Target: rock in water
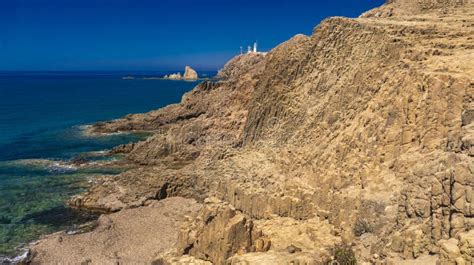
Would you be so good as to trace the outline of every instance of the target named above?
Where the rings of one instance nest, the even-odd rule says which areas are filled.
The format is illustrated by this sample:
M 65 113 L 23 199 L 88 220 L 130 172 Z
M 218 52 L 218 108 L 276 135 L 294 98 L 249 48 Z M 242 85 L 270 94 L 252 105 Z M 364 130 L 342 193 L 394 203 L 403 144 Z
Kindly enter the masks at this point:
M 175 80 L 181 80 L 182 78 L 182 77 L 181 73 L 174 73 L 176 74 L 171 74 L 167 76 L 165 76 L 166 79 Z
M 199 78 L 197 72 L 195 70 L 188 66 L 185 67 L 185 72 L 183 76 L 183 79 L 186 80 L 197 80 Z
M 177 80 L 182 80 L 191 81 L 196 80 L 199 78 L 197 73 L 195 70 L 188 66 L 186 66 L 184 75 L 183 76 L 180 72 L 164 76 L 164 79 Z

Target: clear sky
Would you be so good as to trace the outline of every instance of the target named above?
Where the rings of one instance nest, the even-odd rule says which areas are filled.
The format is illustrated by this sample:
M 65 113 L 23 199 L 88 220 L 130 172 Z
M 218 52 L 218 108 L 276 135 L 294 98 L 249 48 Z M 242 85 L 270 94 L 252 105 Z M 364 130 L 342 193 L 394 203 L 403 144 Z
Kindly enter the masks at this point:
M 310 34 L 314 26 L 327 16 L 340 16 L 355 17 L 367 10 L 382 4 L 385 0 L 213 0 L 0 0 L 0 70 L 174 70 L 183 68 L 186 63 L 200 70 L 214 70 L 219 68 L 229 59 L 239 53 L 240 46 L 245 47 L 258 39 L 260 49 L 267 50 L 299 33 Z

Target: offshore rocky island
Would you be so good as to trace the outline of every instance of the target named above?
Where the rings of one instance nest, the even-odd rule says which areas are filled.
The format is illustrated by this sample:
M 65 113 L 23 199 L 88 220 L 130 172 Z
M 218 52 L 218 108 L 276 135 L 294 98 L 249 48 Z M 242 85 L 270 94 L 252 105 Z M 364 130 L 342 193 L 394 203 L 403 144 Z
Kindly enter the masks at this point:
M 92 134 L 144 131 L 153 133 L 145 141 L 116 147 L 109 153 L 124 154 L 131 169 L 121 174 L 97 179 L 86 193 L 74 197 L 68 202 L 72 207 L 104 213 L 90 231 L 72 235 L 62 232 L 46 236 L 32 247 L 28 260 L 32 264 L 354 264 L 474 264 L 474 6 L 470 0 L 391 0 L 381 7 L 367 12 L 356 19 L 328 18 L 315 28 L 312 36 L 298 35 L 265 54 L 253 53 L 237 56 L 218 73 L 219 81 L 205 81 L 183 96 L 181 103 L 143 114 L 132 114 L 120 119 L 96 124 L 89 129 Z
M 182 76 L 180 72 L 176 73 L 167 75 L 164 76 L 164 79 L 177 80 L 194 81 L 199 79 L 199 77 L 196 71 L 189 66 L 187 66 L 186 65 L 184 74 Z

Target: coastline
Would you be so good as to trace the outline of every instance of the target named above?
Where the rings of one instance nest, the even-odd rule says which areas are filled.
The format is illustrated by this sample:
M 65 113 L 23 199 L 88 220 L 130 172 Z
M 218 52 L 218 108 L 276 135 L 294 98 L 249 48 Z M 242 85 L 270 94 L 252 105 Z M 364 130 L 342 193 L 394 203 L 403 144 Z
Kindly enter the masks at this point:
M 402 1 L 390 2 L 355 19 L 329 18 L 314 29 L 313 36 L 298 35 L 265 54 L 245 54 L 232 59 L 218 74 L 219 81 L 204 81 L 183 96 L 182 101 L 147 113 L 128 115 L 124 118 L 96 124 L 86 129 L 90 134 L 148 130 L 152 133 L 146 140 L 116 148 L 133 167 L 118 175 L 100 180 L 84 193 L 69 200 L 74 207 L 108 213 L 101 216 L 98 228 L 76 237 L 62 234 L 49 235 L 32 250 L 32 259 L 54 261 L 71 258 L 71 262 L 103 263 L 108 262 L 153 262 L 167 264 L 191 257 L 196 264 L 259 263 L 270 261 L 283 263 L 350 262 L 388 263 L 415 262 L 422 260 L 449 262 L 456 260 L 472 261 L 472 256 L 464 250 L 474 235 L 468 194 L 472 172 L 472 111 L 468 96 L 472 91 L 474 69 L 460 59 L 469 57 L 459 44 L 442 53 L 447 59 L 440 62 L 429 41 L 438 41 L 441 46 L 452 42 L 465 43 L 470 33 L 459 18 L 466 13 L 473 14 L 472 7 L 460 5 L 413 8 Z M 120 240 L 120 230 L 129 238 L 135 232 L 113 224 L 130 224 L 144 238 L 160 235 L 161 230 L 171 226 L 169 238 L 154 250 L 154 240 L 144 240 L 138 250 L 148 253 L 142 260 L 132 254 L 134 245 Z M 462 74 L 436 71 L 440 66 L 466 70 Z M 157 226 L 149 216 L 154 213 L 167 222 Z M 187 205 L 194 209 L 173 219 L 175 211 L 180 211 Z M 436 37 L 453 31 L 457 33 L 450 41 Z M 454 189 L 460 194 L 455 201 L 442 202 L 442 198 L 451 198 Z M 99 254 L 87 244 L 91 242 L 108 255 Z M 455 219 L 444 213 L 453 208 L 457 209 Z M 437 25 L 435 29 L 427 26 L 425 19 Z M 410 21 L 409 27 L 399 21 L 404 19 Z M 439 13 L 445 14 L 449 19 L 439 19 Z M 455 105 L 448 113 L 447 104 Z M 420 53 L 415 54 L 411 47 L 416 47 Z M 434 119 L 431 113 L 442 113 Z M 456 132 L 449 135 L 434 132 Z
M 3 162 L 15 165 L 31 168 L 39 168 L 48 170 L 57 174 L 73 174 L 77 172 L 91 172 L 83 181 L 86 188 L 90 187 L 102 179 L 119 173 L 130 169 L 130 164 L 123 159 L 112 153 L 112 149 L 108 150 L 103 150 L 80 153 L 77 157 L 70 160 L 27 159 L 10 161 Z M 94 212 L 90 209 L 86 210 L 74 207 L 65 201 L 65 207 L 69 208 L 73 211 L 77 211 L 82 212 L 87 215 L 94 216 L 91 220 L 84 221 L 67 228 L 68 230 L 56 232 L 52 234 L 44 234 L 39 239 L 19 245 L 16 249 L 17 254 L 14 256 L 0 256 L 0 264 L 22 264 L 26 262 L 30 259 L 31 249 L 47 237 L 60 233 L 64 233 L 68 235 L 72 235 L 84 233 L 91 230 L 100 216 L 101 211 Z M 88 135 L 88 137 L 105 137 L 118 134 L 112 132 L 111 134 L 93 135 Z M 135 132 L 124 132 L 130 134 Z
M 104 122 L 100 122 L 92 125 L 86 125 L 80 126 L 82 134 L 88 137 L 98 137 L 116 135 L 135 133 L 141 133 L 149 135 L 153 138 L 153 133 L 157 133 L 157 130 L 140 129 L 136 129 L 132 126 L 128 127 L 127 130 L 120 130 L 121 125 L 128 120 L 132 120 L 136 118 L 140 119 L 144 118 L 145 119 L 143 114 L 128 114 L 125 118 L 112 120 Z M 98 199 L 107 205 L 106 207 L 85 207 L 79 194 L 79 205 L 78 202 L 78 196 L 74 196 L 66 203 L 71 207 L 76 209 L 88 211 L 97 213 L 101 213 L 105 216 L 113 215 L 117 213 L 125 212 L 136 208 L 137 207 L 146 207 L 156 201 L 154 196 L 144 200 L 142 200 L 137 204 L 132 204 L 128 206 L 121 204 L 119 206 L 113 205 L 117 202 L 113 197 L 110 203 L 110 198 L 103 197 Z M 49 241 L 59 235 L 64 236 L 64 232 L 58 232 L 53 234 L 44 236 L 40 239 L 30 244 L 27 253 L 26 259 L 22 260 L 25 262 L 30 262 L 35 256 L 35 252 L 31 249 L 35 249 L 40 242 L 45 241 Z M 192 94 L 197 93 L 197 91 L 202 90 L 206 91 L 212 88 L 212 81 L 209 79 L 203 79 L 203 82 L 199 83 L 197 87 L 183 96 L 183 100 Z M 161 116 L 159 112 L 162 110 L 175 110 L 176 106 L 181 104 L 171 104 L 157 111 L 152 111 L 148 114 Z M 110 178 L 100 178 L 94 178 L 94 182 L 101 183 L 110 181 Z M 114 152 L 114 149 L 119 149 L 118 153 L 121 153 L 121 145 L 104 152 L 106 153 L 102 153 L 108 155 Z M 107 127 L 102 128 L 103 125 L 109 125 L 111 123 L 114 127 L 109 128 Z M 92 166 L 91 164 L 87 163 L 79 166 L 84 167 Z M 96 167 L 106 166 L 106 164 L 95 164 Z M 125 162 L 125 164 L 132 164 L 137 162 L 131 161 Z M 179 111 L 176 113 L 171 112 L 171 115 L 180 115 Z M 125 148 L 125 154 L 129 153 L 129 148 Z M 198 263 L 202 261 L 196 260 L 197 264 L 208 264 L 206 263 Z M 187 256 L 187 259 L 194 260 L 193 258 Z M 199 115 L 190 115 L 190 118 Z M 25 258 L 25 253 L 20 256 Z M 119 125 L 115 128 L 115 124 Z M 126 144 L 122 146 L 128 146 Z
M 88 256 L 94 256 L 94 264 L 105 264 L 111 261 L 128 264 L 137 263 L 152 263 L 157 252 L 168 250 L 171 246 L 171 242 L 175 241 L 180 224 L 184 219 L 194 215 L 198 211 L 200 206 L 193 201 L 179 198 L 171 198 L 163 201 L 156 201 L 139 208 L 128 209 L 115 213 L 100 216 L 93 229 L 88 232 L 79 232 L 72 236 L 64 232 L 60 232 L 45 236 L 33 245 L 34 252 L 30 253 L 25 261 L 34 264 L 45 264 L 52 260 L 59 260 L 67 264 L 72 264 L 84 262 L 88 262 Z M 40 249 L 50 249 L 55 248 L 54 252 L 44 252 Z M 104 242 L 108 245 L 108 249 L 104 252 L 103 247 Z M 88 253 L 85 257 L 82 252 Z M 158 233 L 160 237 L 154 237 Z
M 162 77 L 138 77 L 130 76 L 126 76 L 121 78 L 123 79 L 121 80 L 162 80 L 188 82 L 192 82 L 190 83 L 196 82 L 200 82 L 208 80 L 212 80 L 214 78 L 202 77 L 204 78 L 190 79 L 173 79 Z
M 182 95 L 195 84 L 163 82 L 151 83 L 138 81 L 134 83 L 122 82 L 119 75 L 94 72 L 89 76 L 82 73 L 38 73 L 13 73 L 2 76 L 2 92 L 14 94 L 18 91 L 31 91 L 26 98 L 12 97 L 5 97 L 1 100 L 4 105 L 0 139 L 2 147 L 0 154 L 0 219 L 0 251 L 3 256 L 16 256 L 15 249 L 43 235 L 67 228 L 74 218 L 62 205 L 74 195 L 81 193 L 96 182 L 93 176 L 116 175 L 129 167 L 124 161 L 122 154 L 109 151 L 114 147 L 146 138 L 150 133 L 118 133 L 87 135 L 86 128 L 91 127 L 82 125 L 123 116 L 128 113 L 145 111 L 179 101 Z M 79 102 L 81 106 L 73 111 L 68 110 Z M 102 96 L 107 96 L 108 101 L 100 102 Z M 136 87 L 133 91 L 124 90 L 131 86 Z M 117 95 L 108 95 L 117 91 L 123 91 Z M 64 104 L 55 104 L 59 100 Z M 139 99 L 139 104 L 132 103 Z
M 0 264 L 22 264 L 26 262 L 27 262 L 30 251 L 31 245 L 35 243 L 36 242 L 31 242 L 27 248 L 26 246 L 23 250 L 22 248 L 23 253 L 18 255 L 14 257 L 0 257 Z
M 67 179 L 69 175 L 73 176 L 77 175 L 73 181 L 75 187 L 81 187 L 82 191 L 77 192 L 78 194 L 82 192 L 104 177 L 115 175 L 130 168 L 130 164 L 123 159 L 120 154 L 114 154 L 111 149 L 82 152 L 70 158 L 40 159 L 32 158 L 0 161 L 0 165 L 4 168 L 17 171 L 24 170 L 45 172 L 41 174 L 49 174 L 60 178 L 63 174 Z M 0 255 L 0 264 L 21 264 L 28 259 L 30 249 L 40 241 L 47 234 L 43 234 L 40 239 L 36 239 L 29 242 L 25 242 L 20 244 L 10 251 L 11 254 L 4 254 Z M 120 134 L 134 134 L 139 135 L 141 139 L 145 139 L 149 132 L 124 132 L 105 134 L 88 134 L 87 131 L 90 125 L 85 125 L 81 126 L 73 126 L 71 130 L 77 131 L 77 135 L 94 138 L 114 136 Z M 54 212 L 52 218 L 68 218 L 61 215 L 65 214 L 70 215 L 69 218 L 77 218 L 71 214 L 65 212 L 72 212 L 77 211 L 82 213 L 78 215 L 87 215 L 95 219 L 99 217 L 95 212 L 79 209 L 75 209 L 65 203 L 64 208 L 70 208 L 61 212 Z M 74 234 L 70 229 L 77 229 L 81 230 L 89 225 L 91 221 L 90 218 L 81 218 L 82 221 L 68 225 L 63 223 L 68 235 Z M 37 218 L 46 220 L 51 218 L 46 216 L 41 216 L 33 217 L 33 215 L 29 218 Z M 65 222 L 74 222 L 72 219 L 70 220 L 65 220 Z M 6 219 L 7 224 L 11 221 Z M 67 200 L 71 199 L 68 196 Z M 64 192 L 70 192 L 66 190 Z
M 112 132 L 100 132 L 95 129 L 94 125 L 83 125 L 79 126 L 81 130 L 82 135 L 86 136 L 87 137 L 99 137 L 103 136 L 104 137 L 118 135 L 133 134 L 146 135 L 150 135 L 154 132 L 152 131 L 140 130 L 128 130 Z M 105 121 L 108 122 L 112 122 L 117 120 L 116 118 L 115 120 Z M 104 122 L 98 122 L 98 124 L 102 123 Z M 131 115 L 133 114 L 128 114 Z

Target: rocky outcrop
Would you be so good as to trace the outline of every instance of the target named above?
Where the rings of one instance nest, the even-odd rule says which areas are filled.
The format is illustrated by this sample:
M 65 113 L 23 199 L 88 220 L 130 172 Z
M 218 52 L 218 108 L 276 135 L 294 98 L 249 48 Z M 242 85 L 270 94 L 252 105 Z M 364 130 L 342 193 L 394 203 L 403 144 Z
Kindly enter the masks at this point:
M 447 240 L 441 240 L 440 243 L 441 262 L 444 264 L 474 264 L 474 230 L 470 230 L 472 231 L 460 233 L 457 238 L 451 238 Z
M 261 53 L 251 53 L 243 55 L 237 56 L 232 59 L 228 62 L 226 64 L 217 74 L 217 78 L 228 81 L 235 80 L 240 77 L 242 77 L 247 73 L 248 73 L 250 69 L 256 69 L 261 68 L 262 61 L 265 57 L 265 55 Z
M 159 253 L 165 253 L 173 250 L 181 223 L 188 218 L 193 218 L 199 210 L 201 206 L 192 200 L 180 198 L 170 198 L 158 202 L 156 201 L 142 208 L 128 209 L 114 214 L 101 216 L 95 228 L 89 232 L 75 234 L 71 233 L 61 232 L 47 236 L 32 247 L 30 255 L 31 262 L 27 264 L 150 264 L 159 259 Z
M 443 264 L 468 263 L 472 261 L 471 235 L 474 228 L 473 202 L 474 176 L 473 144 L 474 140 L 474 70 L 473 43 L 474 6 L 464 1 L 398 1 L 390 2 L 355 19 L 328 18 L 315 28 L 311 36 L 298 35 L 265 54 L 245 54 L 232 59 L 218 74 L 218 81 L 205 81 L 183 96 L 181 103 L 143 114 L 134 114 L 121 119 L 97 124 L 89 130 L 96 134 L 123 131 L 149 131 L 152 136 L 141 142 L 119 147 L 112 151 L 124 153 L 131 169 L 117 176 L 98 180 L 91 189 L 70 201 L 76 207 L 110 212 L 146 205 L 152 201 L 177 196 L 190 198 L 206 203 L 195 219 L 189 219 L 181 230 L 176 251 L 162 257 L 163 262 L 190 258 L 222 264 L 313 263 L 342 259 L 379 264 L 421 264 L 437 260 Z
M 440 14 L 447 13 L 447 9 L 455 7 L 461 7 L 473 4 L 472 0 L 387 0 L 387 3 L 383 6 L 379 8 L 374 9 L 362 14 L 362 17 L 375 17 L 410 16 L 414 16 L 426 13 L 433 13 L 434 10 L 440 13 Z
M 268 250 L 270 246 L 270 241 L 262 239 L 262 233 L 254 227 L 253 222 L 243 214 L 228 204 L 222 204 L 218 200 L 208 199 L 197 218 L 188 223 L 183 225 L 178 243 L 178 253 L 182 255 L 187 254 L 194 256 L 198 258 L 211 261 L 214 264 L 224 264 L 227 259 L 238 253 L 242 254 L 247 252 L 264 251 Z
M 195 70 L 188 66 L 185 67 L 185 72 L 183 76 L 183 79 L 186 80 L 197 80 L 199 78 L 197 72 Z
M 164 79 L 177 80 L 181 80 L 183 78 L 181 74 L 182 73 L 176 73 L 174 74 L 166 75 L 165 74 Z
M 189 66 L 187 66 L 186 65 L 184 74 L 178 73 L 166 75 L 165 74 L 164 79 L 175 80 L 176 80 L 195 81 L 199 79 L 199 77 L 196 71 Z

